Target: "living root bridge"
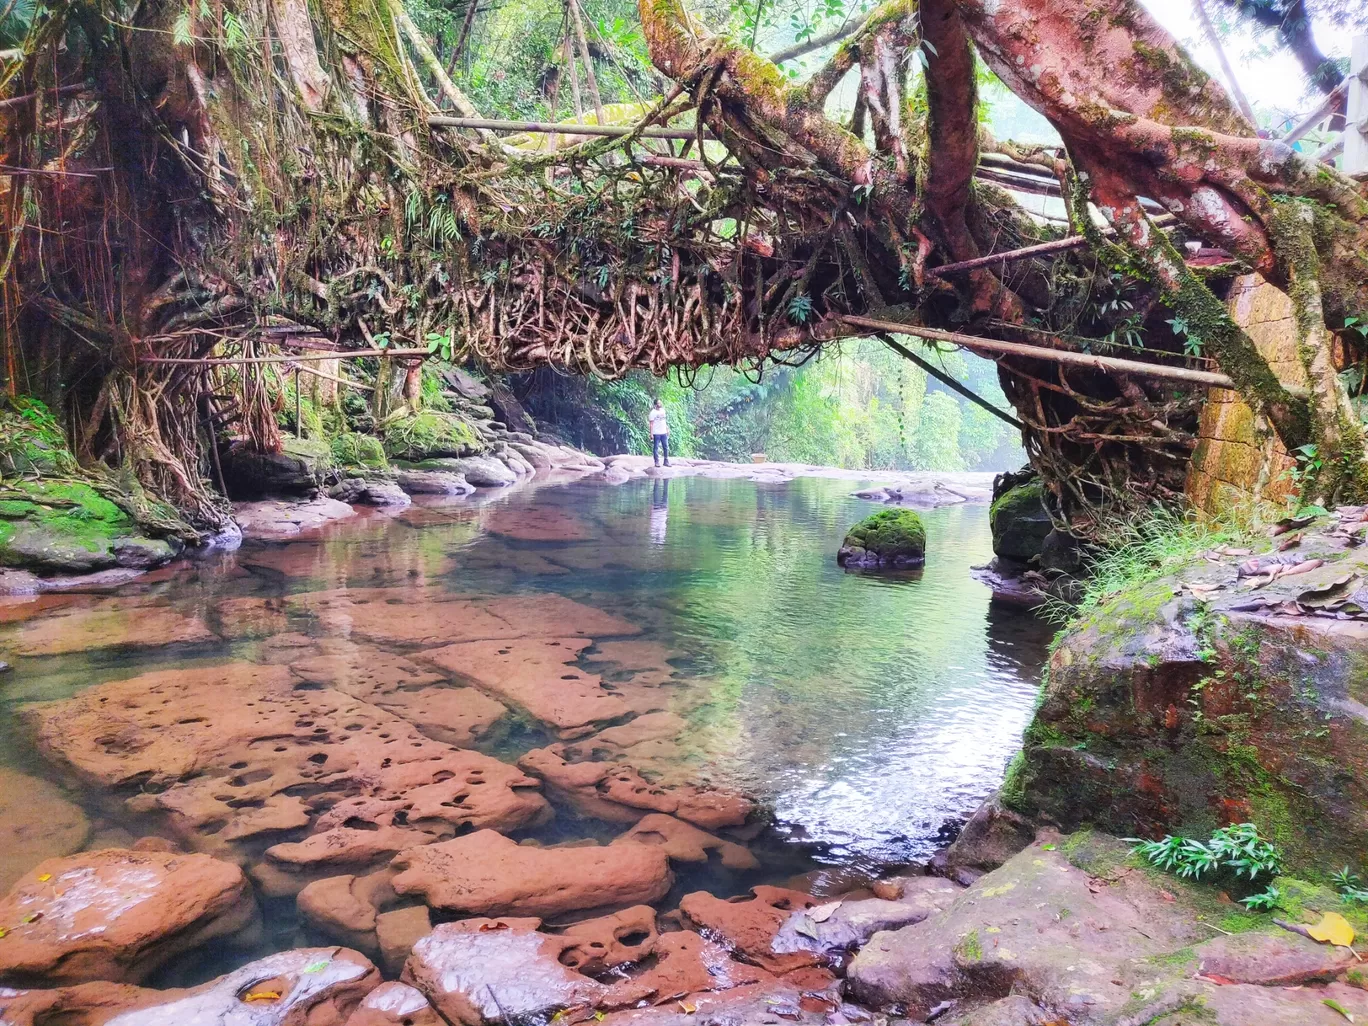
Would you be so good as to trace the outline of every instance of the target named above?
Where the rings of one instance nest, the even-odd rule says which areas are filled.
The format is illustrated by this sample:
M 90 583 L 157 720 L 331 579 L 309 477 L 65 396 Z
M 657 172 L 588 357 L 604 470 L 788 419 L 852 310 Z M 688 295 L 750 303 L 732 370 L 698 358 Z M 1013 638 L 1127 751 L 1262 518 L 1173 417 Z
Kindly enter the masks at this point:
M 1 177 L 0 283 L 9 385 L 52 398 L 81 458 L 128 465 L 147 486 L 211 520 L 203 403 L 230 392 L 243 410 L 243 438 L 267 450 L 280 442 L 275 414 L 285 388 L 272 361 L 282 328 L 325 339 L 341 350 L 445 348 L 507 370 L 553 365 L 601 375 L 807 358 L 834 337 L 911 323 L 1019 348 L 993 349 L 1032 457 L 1065 510 L 1179 498 L 1204 385 L 1229 381 L 1290 446 L 1315 443 L 1327 457 L 1314 494 L 1341 500 L 1364 493 L 1363 438 L 1334 361 L 1334 337 L 1354 361 L 1363 358 L 1349 319 L 1368 316 L 1368 204 L 1362 187 L 1255 133 L 1214 81 L 1132 0 L 891 0 L 876 9 L 806 81 L 794 82 L 745 46 L 709 31 L 676 0 L 641 0 L 639 15 L 653 65 L 676 85 L 620 127 L 565 125 L 526 144 L 497 138 L 502 121 L 483 117 L 448 76 L 398 0 L 356 6 L 288 0 L 226 0 L 210 13 L 169 0 L 139 4 L 128 23 L 107 0 L 57 0 L 0 86 L 29 99 L 0 109 L 4 165 L 24 172 Z M 1239 266 L 1257 268 L 1294 295 L 1310 391 L 1290 392 L 1225 311 L 1218 289 Z M 1060 131 L 1064 148 L 1021 147 L 979 131 L 975 54 Z M 1070 220 L 1063 234 L 1028 216 L 996 181 L 1065 196 Z M 848 122 L 825 113 L 832 90 L 848 76 L 858 81 L 856 108 Z M 1039 338 L 1085 339 L 1096 357 L 1041 356 Z M 1234 255 L 1223 270 L 1188 266 L 1184 242 Z M 1172 367 L 1196 353 L 1216 361 L 1212 372 Z

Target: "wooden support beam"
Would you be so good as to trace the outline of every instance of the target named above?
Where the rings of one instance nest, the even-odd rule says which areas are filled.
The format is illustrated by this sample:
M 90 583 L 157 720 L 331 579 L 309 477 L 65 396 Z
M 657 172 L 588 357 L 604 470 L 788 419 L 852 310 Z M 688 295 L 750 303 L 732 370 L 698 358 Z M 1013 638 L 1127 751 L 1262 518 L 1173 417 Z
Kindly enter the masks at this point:
M 1008 342 L 892 321 L 845 314 L 840 318 L 845 324 L 878 332 L 906 334 L 921 338 L 950 343 L 983 353 L 997 353 L 1084 367 L 1110 374 L 1126 374 L 1218 388 L 1234 388 L 1234 381 L 1227 375 L 1118 358 L 1092 355 L 1071 350 L 1054 349 Z
M 1283 136 L 1280 141 L 1290 144 L 1301 139 L 1334 112 L 1345 100 L 1349 85 L 1349 79 L 1345 78 L 1337 87 L 1324 97 L 1314 110 L 1309 113 Z
M 633 126 L 574 124 L 555 123 L 434 115 L 427 119 L 430 126 L 481 129 L 539 134 L 554 134 L 617 137 L 624 137 L 635 134 L 648 138 L 680 140 L 694 140 L 697 133 L 692 129 L 679 129 L 652 127 L 638 130 Z

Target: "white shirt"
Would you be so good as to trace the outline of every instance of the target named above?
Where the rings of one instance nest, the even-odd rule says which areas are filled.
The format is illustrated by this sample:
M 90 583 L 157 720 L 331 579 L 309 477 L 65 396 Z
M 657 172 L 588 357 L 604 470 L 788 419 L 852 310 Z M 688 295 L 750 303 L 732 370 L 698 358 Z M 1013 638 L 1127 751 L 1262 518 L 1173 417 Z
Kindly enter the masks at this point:
M 657 436 L 669 434 L 666 411 L 662 408 L 657 408 L 653 407 L 648 414 L 648 421 L 652 434 Z

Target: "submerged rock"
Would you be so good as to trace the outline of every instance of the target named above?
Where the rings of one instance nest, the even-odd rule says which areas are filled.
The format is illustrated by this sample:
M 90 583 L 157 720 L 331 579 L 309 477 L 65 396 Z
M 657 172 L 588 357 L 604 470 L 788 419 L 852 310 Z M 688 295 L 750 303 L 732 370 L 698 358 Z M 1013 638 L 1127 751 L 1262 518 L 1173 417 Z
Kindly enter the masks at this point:
M 691 784 L 664 784 L 651 782 L 629 763 L 595 760 L 593 744 L 560 744 L 530 751 L 519 759 L 518 765 L 529 773 L 542 779 L 551 793 L 569 803 L 583 814 L 611 822 L 636 823 L 648 812 L 665 813 L 710 830 L 743 825 L 755 809 L 754 802 L 736 792 Z
M 632 844 L 548 849 L 519 844 L 491 830 L 481 830 L 449 841 L 405 850 L 392 863 L 400 871 L 392 883 L 397 893 L 419 895 L 431 907 L 473 915 L 497 915 L 550 916 L 578 910 L 653 902 L 665 896 L 673 880 L 664 851 L 654 847 Z
M 670 815 L 653 813 L 645 816 L 631 829 L 614 840 L 612 844 L 635 843 L 660 846 L 673 862 L 698 863 L 707 862 L 714 854 L 722 866 L 736 870 L 759 869 L 759 862 L 750 850 L 744 846 L 718 837 Z
M 19 773 L 11 768 L 0 766 L 0 891 L 8 891 L 33 865 L 48 858 L 67 855 L 79 849 L 90 834 L 90 823 L 82 810 L 66 799 L 58 789 L 46 781 Z
M 571 1006 L 596 1006 L 606 991 L 605 986 L 558 961 L 561 953 L 570 945 L 566 940 L 538 932 L 539 918 L 515 918 L 511 919 L 471 919 L 440 925 L 416 944 L 403 972 L 403 981 L 421 990 L 448 1021 L 466 1026 L 480 1026 L 484 1023 L 519 1021 L 552 1014 Z
M 103 648 L 143 648 L 216 641 L 216 636 L 202 620 L 167 607 L 123 599 L 110 599 L 95 605 L 75 604 L 49 610 L 42 616 L 24 623 L 7 645 L 8 653 L 18 656 L 52 656 Z
M 44 861 L 23 876 L 0 902 L 0 923 L 5 924 L 4 944 L 0 944 L 0 980 L 33 986 L 90 981 L 138 982 L 176 953 L 236 934 L 257 922 L 257 907 L 249 885 L 239 867 L 202 855 L 108 849 Z
M 491 827 L 508 830 L 542 823 L 551 813 L 535 779 L 494 758 L 431 741 L 402 719 L 330 688 L 302 687 L 287 667 L 242 663 L 159 671 L 86 689 L 70 700 L 27 706 L 22 714 L 35 726 L 39 751 L 85 781 L 111 791 L 137 784 L 142 790 L 126 800 L 128 811 L 161 817 L 165 827 L 191 847 L 256 860 L 262 842 L 292 831 L 301 839 L 273 845 L 252 871 L 272 893 L 295 893 L 312 879 L 375 868 L 400 850 L 453 836 L 461 829 Z
M 910 509 L 899 508 L 882 510 L 862 520 L 848 531 L 837 554 L 839 565 L 851 567 L 899 569 L 923 565 L 925 556 L 925 531 L 918 515 Z

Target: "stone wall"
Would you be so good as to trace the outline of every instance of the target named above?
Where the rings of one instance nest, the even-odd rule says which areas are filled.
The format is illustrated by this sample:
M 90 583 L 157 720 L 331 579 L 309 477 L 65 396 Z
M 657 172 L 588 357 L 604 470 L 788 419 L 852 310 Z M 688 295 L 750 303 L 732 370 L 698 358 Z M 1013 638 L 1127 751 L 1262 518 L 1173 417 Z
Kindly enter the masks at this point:
M 1281 503 L 1295 490 L 1286 472 L 1296 464 L 1267 422 L 1246 405 L 1233 390 L 1211 389 L 1200 419 L 1198 443 L 1187 475 L 1186 492 L 1196 507 L 1216 516 L 1240 508 L 1249 509 L 1261 502 Z M 1298 357 L 1293 303 L 1285 293 L 1253 274 L 1235 279 L 1227 303 L 1233 320 L 1245 330 L 1279 379 L 1290 389 L 1307 390 L 1309 381 Z

